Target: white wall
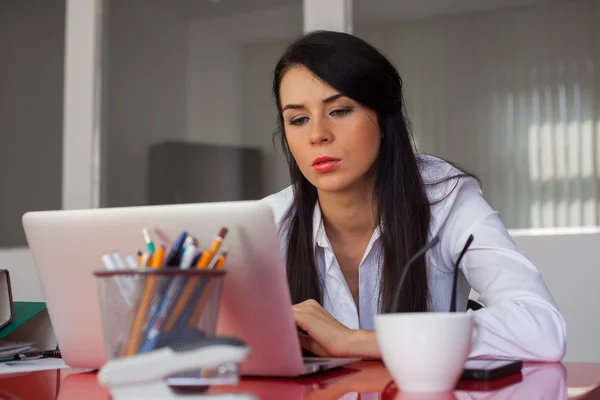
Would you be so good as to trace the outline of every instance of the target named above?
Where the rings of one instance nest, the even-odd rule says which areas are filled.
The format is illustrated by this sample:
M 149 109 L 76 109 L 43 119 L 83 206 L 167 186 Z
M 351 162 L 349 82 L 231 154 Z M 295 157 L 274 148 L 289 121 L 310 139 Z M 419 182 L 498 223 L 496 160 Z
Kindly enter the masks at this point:
M 270 92 L 271 82 L 271 72 L 277 59 L 286 43 L 302 33 L 302 6 L 286 6 L 227 18 L 193 23 L 190 32 L 190 50 L 188 104 L 188 139 L 197 142 L 247 146 L 261 148 L 265 156 L 265 174 L 266 194 L 285 187 L 288 181 L 287 171 L 281 155 L 272 147 L 271 136 L 276 127 L 276 115 Z
M 567 322 L 567 352 L 564 361 L 593 362 L 600 362 L 600 348 L 597 344 L 597 339 L 600 332 L 600 314 L 597 307 L 600 302 L 600 292 L 597 287 L 600 280 L 600 228 L 586 228 L 583 233 L 580 229 L 564 228 L 547 231 L 541 234 L 519 231 L 513 233 L 514 240 L 538 267 L 561 312 Z
M 169 139 L 185 139 L 187 115 L 186 101 L 189 43 L 187 20 L 168 12 L 147 0 L 111 0 L 108 9 L 108 64 L 106 80 L 106 119 L 103 137 L 103 164 L 104 182 L 103 205 L 114 206 L 147 204 L 148 152 L 152 144 Z
M 486 197 L 499 212 L 510 229 L 592 225 L 600 224 L 600 123 L 600 63 L 600 48 L 594 38 L 600 37 L 600 26 L 595 23 L 600 15 L 600 4 L 593 0 L 573 0 L 566 2 L 551 2 L 497 11 L 413 21 L 383 26 L 356 25 L 355 32 L 382 50 L 398 67 L 405 83 L 405 94 L 409 115 L 420 151 L 433 153 L 462 165 L 482 178 Z M 269 135 L 275 126 L 270 74 L 277 57 L 299 29 L 280 29 L 280 18 L 262 19 L 245 16 L 195 24 L 192 33 L 192 54 L 189 99 L 189 136 L 229 143 L 255 143 L 266 149 L 271 147 Z M 273 191 L 285 184 L 288 178 L 279 173 L 285 164 L 273 151 L 270 160 L 278 176 L 269 171 Z M 207 44 L 194 48 L 200 37 L 207 38 L 209 32 L 218 32 L 220 49 L 202 53 Z M 257 25 L 260 31 L 272 31 L 270 38 L 234 37 L 240 32 L 252 32 Z M 196 68 L 202 55 L 211 68 Z M 219 99 L 211 106 L 204 102 L 210 95 Z M 219 132 L 219 139 L 208 136 L 215 131 Z M 203 123 L 208 132 L 202 132 Z
M 600 3 L 594 0 L 577 0 L 565 2 L 550 2 L 524 8 L 406 23 L 377 30 L 380 48 L 395 62 L 405 82 L 408 110 L 421 150 L 448 158 L 475 172 L 482 179 L 486 196 L 510 228 L 532 228 L 591 225 L 600 225 L 600 101 L 600 47 L 596 39 L 600 36 Z

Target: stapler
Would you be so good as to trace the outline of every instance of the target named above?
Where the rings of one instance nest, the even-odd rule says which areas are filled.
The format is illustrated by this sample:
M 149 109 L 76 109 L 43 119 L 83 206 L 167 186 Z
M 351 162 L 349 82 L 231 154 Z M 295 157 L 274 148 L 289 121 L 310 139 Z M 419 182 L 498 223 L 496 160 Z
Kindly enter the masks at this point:
M 151 399 L 171 399 L 234 400 L 259 400 L 255 395 L 243 393 L 220 394 L 205 392 L 212 384 L 235 384 L 239 381 L 238 365 L 250 355 L 250 348 L 243 342 L 235 338 L 227 337 L 204 337 L 192 341 L 174 342 L 169 345 L 150 352 L 108 361 L 98 373 L 98 383 L 109 390 L 114 400 Z M 181 381 L 189 380 L 198 389 L 196 393 L 186 390 L 186 394 L 179 394 L 172 386 L 178 386 L 177 379 Z M 183 378 L 176 378 L 180 374 L 185 374 Z

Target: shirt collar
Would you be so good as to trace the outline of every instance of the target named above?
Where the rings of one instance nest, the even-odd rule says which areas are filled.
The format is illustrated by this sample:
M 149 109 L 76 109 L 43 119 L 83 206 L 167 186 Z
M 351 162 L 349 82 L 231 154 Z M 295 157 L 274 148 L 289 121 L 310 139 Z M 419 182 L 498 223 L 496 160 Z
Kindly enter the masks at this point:
M 318 201 L 317 200 L 313 213 L 313 251 L 316 251 L 317 246 L 324 249 L 328 249 L 333 250 L 331 245 L 326 234 L 323 221 L 322 214 Z M 369 253 L 374 243 L 380 238 L 381 234 L 380 228 L 378 225 L 375 229 L 368 245 L 365 252 L 365 256 Z
M 326 235 L 326 234 L 322 217 L 322 213 L 318 202 L 317 200 L 313 213 L 313 245 L 315 250 L 317 246 L 322 248 L 326 248 L 331 249 L 331 245 Z

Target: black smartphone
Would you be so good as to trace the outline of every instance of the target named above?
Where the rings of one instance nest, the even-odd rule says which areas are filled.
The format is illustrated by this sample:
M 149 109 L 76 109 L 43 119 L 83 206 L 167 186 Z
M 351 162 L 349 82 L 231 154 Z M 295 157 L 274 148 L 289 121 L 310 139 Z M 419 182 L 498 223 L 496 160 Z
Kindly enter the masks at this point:
M 461 379 L 472 380 L 493 380 L 505 376 L 521 372 L 522 361 L 518 360 L 504 360 L 482 359 L 473 359 L 466 362 Z

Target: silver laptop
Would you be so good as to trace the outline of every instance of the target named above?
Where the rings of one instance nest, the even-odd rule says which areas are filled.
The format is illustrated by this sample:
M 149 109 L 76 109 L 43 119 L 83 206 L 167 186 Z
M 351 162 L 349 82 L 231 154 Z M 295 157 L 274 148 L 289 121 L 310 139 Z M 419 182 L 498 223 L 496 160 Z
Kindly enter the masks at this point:
M 64 359 L 71 367 L 100 369 L 105 360 L 97 285 L 93 271 L 104 268 L 100 256 L 107 251 L 119 251 L 123 255 L 132 253 L 143 246 L 142 228 L 159 229 L 173 240 L 184 230 L 197 237 L 203 247 L 208 247 L 221 227 L 228 227 L 229 231 L 225 241 L 229 249 L 217 334 L 238 337 L 251 346 L 252 356 L 240 366 L 242 375 L 273 376 L 298 376 L 342 366 L 358 359 L 303 359 L 292 311 L 292 304 L 272 212 L 267 204 L 257 201 L 215 203 L 32 212 L 23 215 L 23 225 L 40 279 L 52 324 Z

